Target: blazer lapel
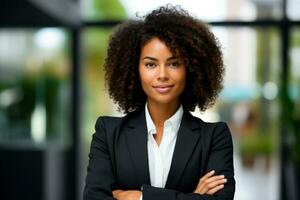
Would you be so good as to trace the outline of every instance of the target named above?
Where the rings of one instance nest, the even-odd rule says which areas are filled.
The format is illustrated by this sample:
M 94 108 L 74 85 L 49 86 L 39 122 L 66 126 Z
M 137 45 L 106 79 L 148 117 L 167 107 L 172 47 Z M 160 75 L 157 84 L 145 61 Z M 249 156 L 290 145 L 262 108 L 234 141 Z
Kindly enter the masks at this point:
M 201 126 L 192 116 L 188 111 L 185 111 L 182 120 L 178 133 L 175 147 L 173 155 L 170 169 L 165 187 L 166 188 L 174 189 L 179 181 L 184 171 L 186 165 L 192 154 L 196 144 L 197 144 L 200 137 L 201 136 L 200 131 L 194 131 L 195 129 L 199 129 Z
M 143 110 L 134 114 L 134 112 L 132 116 L 132 117 L 128 123 L 128 128 L 126 133 L 126 137 L 129 151 L 130 152 L 131 160 L 133 164 L 135 173 L 140 185 L 145 184 L 149 184 L 150 186 L 150 181 L 149 168 L 148 161 L 147 138 L 147 129 L 144 110 L 142 109 Z

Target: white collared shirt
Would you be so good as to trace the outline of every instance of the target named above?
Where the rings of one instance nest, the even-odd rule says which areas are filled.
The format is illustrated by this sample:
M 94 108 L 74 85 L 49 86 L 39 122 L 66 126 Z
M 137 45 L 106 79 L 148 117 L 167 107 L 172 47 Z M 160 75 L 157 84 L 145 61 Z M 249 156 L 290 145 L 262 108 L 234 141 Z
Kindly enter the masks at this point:
M 148 160 L 150 179 L 151 186 L 157 187 L 164 188 L 166 183 L 170 168 L 178 132 L 182 118 L 183 114 L 183 110 L 182 105 L 180 107 L 173 116 L 164 122 L 163 135 L 161 142 L 159 146 L 156 142 L 153 135 L 156 134 L 156 129 L 148 110 L 147 103 L 145 106 L 145 112 L 146 120 L 148 135 L 147 145 L 148 153 Z M 141 194 L 140 200 L 142 200 L 142 196 Z

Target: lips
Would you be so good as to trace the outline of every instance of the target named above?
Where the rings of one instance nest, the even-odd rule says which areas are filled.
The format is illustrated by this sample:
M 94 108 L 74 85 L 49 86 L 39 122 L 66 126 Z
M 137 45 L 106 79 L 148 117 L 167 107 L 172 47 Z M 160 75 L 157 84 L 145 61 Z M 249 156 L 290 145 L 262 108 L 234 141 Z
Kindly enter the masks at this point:
M 157 86 L 153 86 L 153 87 L 157 92 L 161 94 L 165 94 L 169 92 L 172 88 L 174 85 L 159 85 Z

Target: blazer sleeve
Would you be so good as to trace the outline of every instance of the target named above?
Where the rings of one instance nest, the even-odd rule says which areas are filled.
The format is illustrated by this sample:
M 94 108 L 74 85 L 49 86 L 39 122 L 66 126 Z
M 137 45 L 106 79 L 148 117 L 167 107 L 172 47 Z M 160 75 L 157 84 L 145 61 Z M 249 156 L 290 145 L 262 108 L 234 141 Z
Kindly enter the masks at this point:
M 183 193 L 179 191 L 153 187 L 148 185 L 143 185 L 142 194 L 143 192 L 143 200 L 150 200 L 154 199 L 159 200 L 233 200 L 234 196 L 235 188 L 234 169 L 233 164 L 233 147 L 231 135 L 229 129 L 225 123 L 218 123 L 213 130 L 210 136 L 207 135 L 202 137 L 205 138 L 205 145 L 208 145 L 203 148 L 208 150 L 203 153 L 207 154 L 207 164 L 206 171 L 215 170 L 217 174 L 223 174 L 227 178 L 227 182 L 224 188 L 213 195 L 202 195 L 194 193 Z
M 112 168 L 111 159 L 109 155 L 108 147 L 107 143 L 105 126 L 102 117 L 99 117 L 96 123 L 95 127 L 95 131 L 96 131 L 93 135 L 90 150 L 88 167 L 87 168 L 86 184 L 83 193 L 83 200 L 113 200 L 112 194 L 112 190 L 111 188 L 115 181 L 115 179 Z

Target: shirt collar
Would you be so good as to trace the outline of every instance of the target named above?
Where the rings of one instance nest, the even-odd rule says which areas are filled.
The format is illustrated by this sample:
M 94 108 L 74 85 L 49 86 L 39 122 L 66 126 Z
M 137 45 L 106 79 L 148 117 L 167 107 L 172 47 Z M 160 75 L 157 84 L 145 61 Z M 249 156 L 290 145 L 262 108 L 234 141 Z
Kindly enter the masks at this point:
M 181 104 L 179 108 L 176 112 L 176 113 L 167 120 L 164 122 L 164 126 L 169 123 L 170 124 L 173 131 L 173 132 L 177 133 L 179 129 L 183 114 L 183 108 Z M 146 102 L 145 106 L 145 110 L 146 120 L 148 134 L 154 134 L 156 133 L 156 129 L 151 117 Z

